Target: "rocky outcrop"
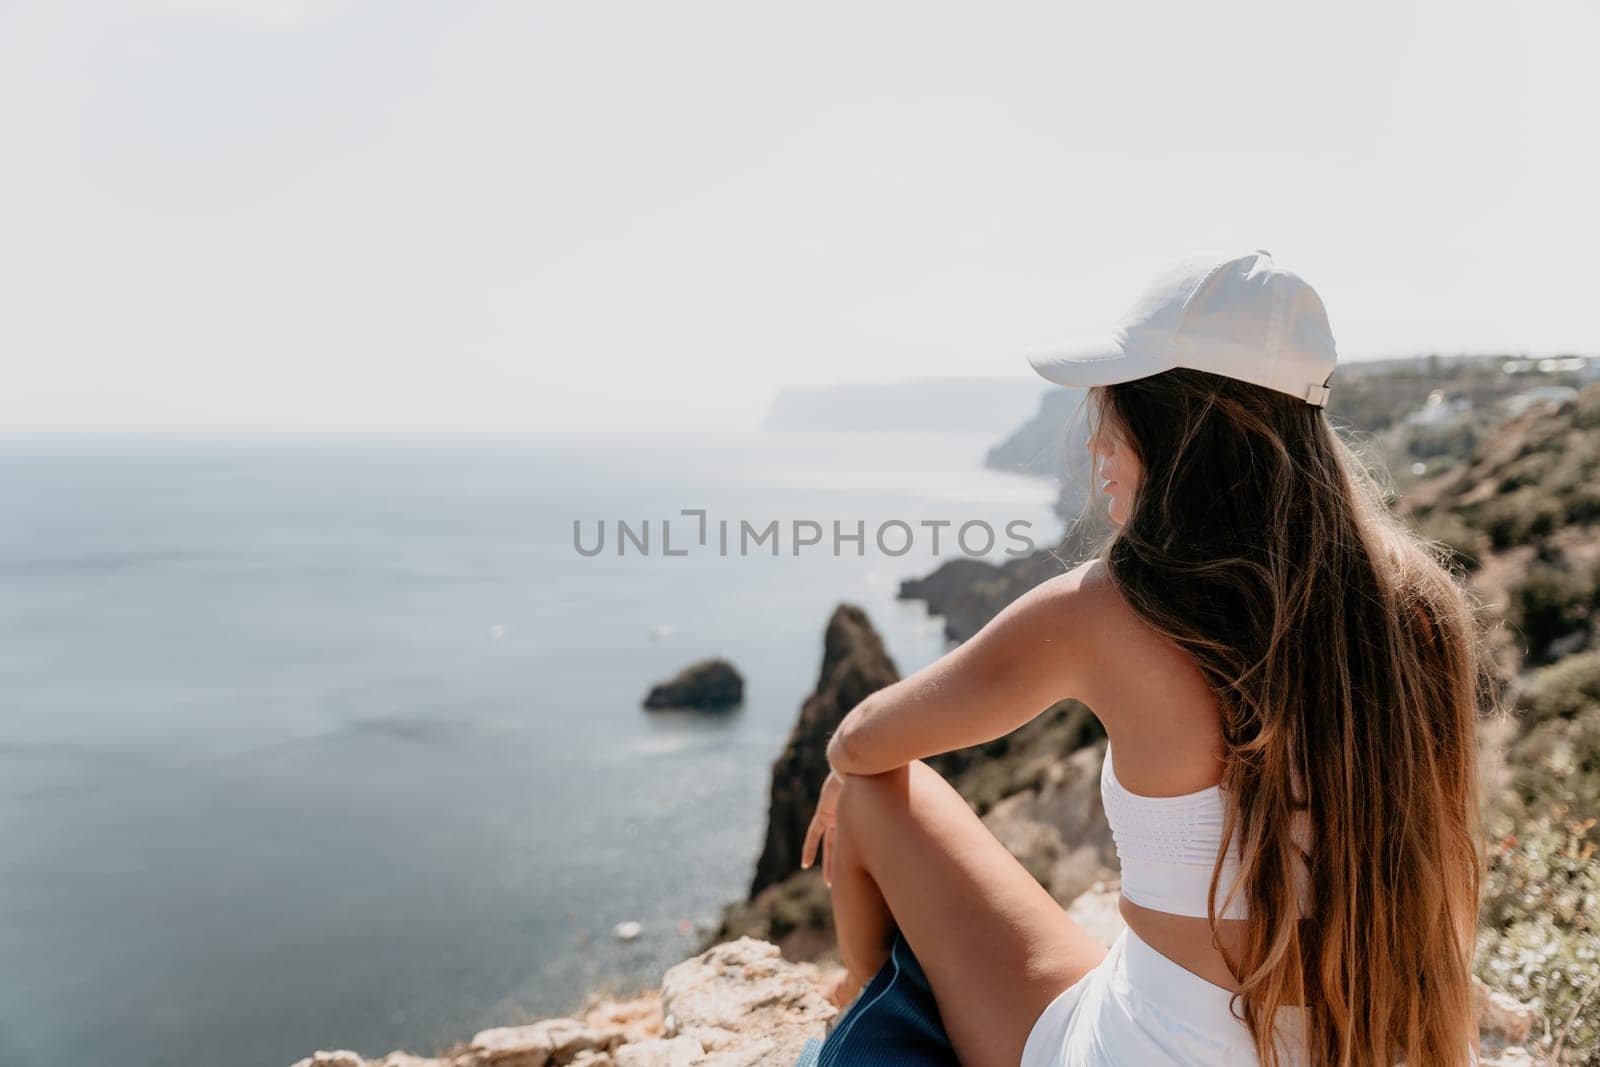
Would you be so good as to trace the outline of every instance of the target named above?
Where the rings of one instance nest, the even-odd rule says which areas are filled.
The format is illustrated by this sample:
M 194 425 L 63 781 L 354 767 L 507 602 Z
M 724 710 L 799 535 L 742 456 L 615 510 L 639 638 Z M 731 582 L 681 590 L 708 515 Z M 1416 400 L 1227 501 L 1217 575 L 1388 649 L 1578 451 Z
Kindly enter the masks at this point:
M 791 1064 L 808 1038 L 824 1036 L 826 1024 L 838 1011 L 821 991 L 838 971 L 785 962 L 774 944 L 745 938 L 717 946 L 666 971 L 660 989 L 626 1001 L 598 1001 L 574 1016 L 482 1031 L 469 1042 L 430 1058 L 397 1051 L 371 1061 L 352 1051 L 318 1051 L 294 1067 L 675 1067 L 749 1067 Z
M 1072 525 L 1059 544 L 1001 564 L 964 558 L 949 560 L 924 577 L 901 581 L 898 598 L 925 602 L 929 614 L 943 616 L 945 637 L 953 641 L 965 641 L 1015 599 L 1038 584 L 1067 571 L 1090 555 L 1094 544 L 1102 532 L 1093 516 L 1088 516 Z
M 648 709 L 664 709 L 675 708 L 709 710 L 724 710 L 742 702 L 744 693 L 744 680 L 734 666 L 725 659 L 712 659 L 693 664 L 668 681 L 654 686 L 645 699 L 643 706 Z
M 897 680 L 898 673 L 864 612 L 845 604 L 836 610 L 825 632 L 823 662 L 816 690 L 806 701 L 784 751 L 774 763 L 767 838 L 749 898 L 726 907 L 720 924 L 702 946 L 741 937 L 755 937 L 779 944 L 787 959 L 805 961 L 827 957 L 834 947 L 831 895 L 817 868 L 798 870 L 799 852 L 828 769 L 825 746 L 843 717 L 867 695 Z M 1085 706 L 1069 700 L 1047 710 L 1019 729 L 986 744 L 933 756 L 927 762 L 949 780 L 1043 884 L 1065 904 L 1094 879 L 1116 871 L 1115 855 L 1100 807 L 1098 778 L 1103 728 Z
M 840 967 L 786 962 L 773 944 L 746 937 L 716 946 L 666 971 L 659 989 L 628 1001 L 599 1001 L 575 1016 L 483 1031 L 468 1043 L 431 1058 L 398 1051 L 371 1061 L 352 1051 L 321 1051 L 298 1062 L 294 1067 L 759 1067 L 785 1067 L 793 1063 L 808 1038 L 822 1038 L 837 1009 L 822 992 L 841 972 Z M 1533 1008 L 1477 985 L 1485 1067 L 1508 1067 L 1535 1063 L 1521 1045 L 1531 1037 L 1538 1016 Z M 1116 881 L 1093 883 L 1067 907 L 1067 914 L 1107 946 L 1123 929 Z
M 826 757 L 827 743 L 845 715 L 866 696 L 898 680 L 900 674 L 866 615 L 858 606 L 843 604 L 836 609 L 826 626 L 822 663 L 815 691 L 804 703 L 785 746 L 773 764 L 767 836 L 755 869 L 750 898 L 799 870 L 801 846 L 829 769 Z
M 702 945 L 706 946 L 727 940 L 747 936 L 778 943 L 786 959 L 798 961 L 814 961 L 833 954 L 835 947 L 831 892 L 823 880 L 821 866 L 817 864 L 764 888 L 752 897 L 729 905 L 724 909 L 720 925 Z
M 1019 793 L 1038 789 L 1054 776 L 1063 773 L 1060 763 L 1081 749 L 1092 746 L 1105 737 L 1102 725 L 1084 704 L 1067 699 L 1052 706 L 1013 732 L 986 743 L 933 756 L 925 761 L 953 784 L 980 816 L 986 815 L 1000 802 Z M 1098 805 L 1097 789 L 1094 796 L 1085 796 L 1085 804 Z M 1097 777 L 1099 764 L 1096 757 L 1092 770 Z M 1072 828 L 1063 826 L 1063 832 L 1073 833 L 1077 825 Z
M 1070 559 L 1059 554 L 1059 549 L 1049 549 L 998 565 L 979 560 L 955 559 L 946 562 L 924 578 L 902 580 L 898 595 L 900 599 L 925 601 L 929 614 L 943 616 L 945 637 L 953 641 L 963 641 L 974 635 L 991 618 L 1018 596 L 1035 586 L 1070 569 Z
M 1066 904 L 1080 898 L 1089 888 L 1113 876 L 1118 866 L 1114 845 L 1104 815 L 1098 779 L 1106 745 L 1098 743 L 1050 761 L 1043 769 L 1038 785 L 1013 792 L 997 802 L 983 818 L 989 829 L 1057 901 Z
M 1046 710 L 1018 730 L 988 743 L 931 757 L 926 761 L 949 781 L 1059 900 L 1069 901 L 1090 882 L 1115 870 L 1115 856 L 1100 808 L 1098 777 L 1103 729 L 1085 706 L 1068 700 Z M 894 679 L 894 670 L 864 614 L 842 607 L 832 621 L 819 691 L 808 700 L 784 754 L 774 768 L 774 798 L 768 842 L 793 843 L 794 866 L 826 772 L 826 742 L 845 713 L 868 692 Z M 833 953 L 832 899 L 817 865 L 805 871 L 773 864 L 750 897 L 725 908 L 721 923 L 703 945 L 745 936 L 776 942 L 790 960 L 817 960 Z
M 775 945 L 747 938 L 713 947 L 698 957 L 667 972 L 662 987 L 665 1037 L 697 1041 L 707 1053 L 698 1063 L 725 1065 L 791 1063 L 808 1037 L 819 1035 L 838 1009 L 820 992 L 821 971 L 813 965 L 787 963 Z
M 1104 732 L 1085 706 L 1068 700 L 1049 709 L 1018 730 L 986 744 L 935 756 L 926 761 L 948 779 L 998 837 L 1057 899 L 1065 905 L 1089 885 L 1116 872 L 1116 856 L 1101 808 L 1098 780 Z M 835 951 L 831 896 L 816 865 L 766 887 L 750 899 L 727 907 L 720 926 L 706 944 L 744 936 L 774 941 L 791 961 L 828 958 Z

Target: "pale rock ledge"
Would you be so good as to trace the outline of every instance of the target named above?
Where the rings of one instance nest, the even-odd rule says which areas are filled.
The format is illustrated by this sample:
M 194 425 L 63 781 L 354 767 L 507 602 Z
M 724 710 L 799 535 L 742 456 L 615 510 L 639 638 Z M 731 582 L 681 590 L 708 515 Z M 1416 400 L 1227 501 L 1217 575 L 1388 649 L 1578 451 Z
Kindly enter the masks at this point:
M 371 1061 L 352 1051 L 318 1051 L 293 1067 L 790 1067 L 808 1037 L 821 1038 L 837 1010 L 820 990 L 841 971 L 837 966 L 787 962 L 774 944 L 748 937 L 721 943 L 667 970 L 660 989 L 626 1000 L 596 999 L 574 1016 L 482 1031 L 468 1043 L 431 1058 L 397 1051 Z M 1538 1062 L 1520 1045 L 1529 1038 L 1536 1016 L 1533 1009 L 1477 985 L 1483 1032 L 1483 1067 L 1531 1067 Z M 1072 902 L 1068 912 L 1098 938 L 1109 944 L 1121 929 L 1116 883 L 1097 883 Z
M 714 947 L 667 970 L 660 990 L 625 1001 L 599 1000 L 572 1017 L 550 1019 L 529 1025 L 497 1028 L 481 1032 L 468 1043 L 432 1059 L 398 1051 L 371 1061 L 352 1051 L 318 1051 L 294 1067 L 657 1067 L 741 1067 L 792 1063 L 808 1037 L 823 1037 L 826 1023 L 838 1012 L 820 988 L 838 969 L 784 961 L 775 944 L 744 937 Z

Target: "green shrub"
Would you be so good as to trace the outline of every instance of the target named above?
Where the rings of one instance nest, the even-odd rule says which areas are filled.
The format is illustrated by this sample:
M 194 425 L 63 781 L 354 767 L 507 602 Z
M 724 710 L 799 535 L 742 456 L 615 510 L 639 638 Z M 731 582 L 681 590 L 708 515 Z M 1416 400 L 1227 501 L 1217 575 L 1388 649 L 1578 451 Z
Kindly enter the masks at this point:
M 1584 389 L 1570 401 L 1573 411 L 1573 424 L 1580 429 L 1593 429 L 1600 428 L 1600 382 Z
M 1512 746 L 1508 760 L 1513 790 L 1524 811 L 1535 812 L 1563 803 L 1578 813 L 1600 814 L 1600 705 L 1592 705 L 1570 717 L 1548 718 L 1530 730 Z M 1600 845 L 1600 830 L 1591 825 L 1591 840 Z
M 1585 486 L 1574 490 L 1571 496 L 1566 499 L 1566 518 L 1569 523 L 1578 524 L 1587 524 L 1600 520 L 1600 490 Z
M 1398 448 L 1408 458 L 1428 461 L 1429 472 L 1436 475 L 1451 461 L 1462 459 L 1470 455 L 1480 439 L 1479 427 L 1467 421 L 1440 427 L 1414 427 L 1399 435 Z
M 1532 673 L 1524 684 L 1517 701 L 1524 731 L 1546 720 L 1554 718 L 1573 719 L 1586 709 L 1600 708 L 1600 649 L 1568 656 L 1549 666 Z
M 1600 1054 L 1600 933 L 1600 864 L 1594 841 L 1586 839 L 1596 820 L 1592 815 L 1581 821 L 1559 804 L 1518 825 L 1502 814 L 1491 821 L 1492 838 L 1477 948 L 1476 973 L 1488 985 L 1537 1006 L 1545 1021 L 1544 1033 L 1534 1033 L 1533 1045 L 1562 1064 L 1594 1064 Z
M 1526 642 L 1528 660 L 1534 664 L 1544 660 L 1552 643 L 1586 624 L 1594 603 L 1595 585 L 1593 576 L 1578 573 L 1569 566 L 1541 561 L 1530 566 L 1523 581 L 1512 590 L 1510 620 Z
M 1559 453 L 1541 450 L 1518 458 L 1502 469 L 1498 490 L 1502 494 L 1512 492 L 1520 488 L 1539 485 L 1547 480 L 1559 461 Z
M 1550 495 L 1543 486 L 1525 486 L 1503 493 L 1469 514 L 1468 519 L 1487 533 L 1494 548 L 1498 551 L 1529 543 L 1552 532 L 1564 522 L 1566 511 L 1564 502 Z
M 1462 520 L 1456 512 L 1436 510 L 1427 513 L 1415 521 L 1415 528 L 1423 537 L 1440 544 L 1448 550 L 1454 563 L 1469 574 L 1481 567 L 1483 536 Z

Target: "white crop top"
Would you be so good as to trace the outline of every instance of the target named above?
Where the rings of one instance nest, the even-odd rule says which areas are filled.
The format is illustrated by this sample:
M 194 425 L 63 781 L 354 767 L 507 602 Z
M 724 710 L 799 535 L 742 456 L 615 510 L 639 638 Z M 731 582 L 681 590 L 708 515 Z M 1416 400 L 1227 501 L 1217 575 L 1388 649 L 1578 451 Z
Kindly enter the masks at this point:
M 1219 784 L 1178 796 L 1154 797 L 1129 792 L 1116 778 L 1109 741 L 1101 772 L 1101 796 L 1121 865 L 1122 894 L 1136 905 L 1179 916 L 1207 917 L 1208 890 L 1223 831 L 1225 795 Z M 1235 843 L 1224 863 L 1215 899 L 1221 909 L 1231 885 L 1238 875 L 1238 849 Z M 1218 914 L 1219 918 L 1238 919 L 1247 917 L 1249 910 L 1242 894 Z M 1306 884 L 1299 885 L 1302 915 L 1306 908 Z

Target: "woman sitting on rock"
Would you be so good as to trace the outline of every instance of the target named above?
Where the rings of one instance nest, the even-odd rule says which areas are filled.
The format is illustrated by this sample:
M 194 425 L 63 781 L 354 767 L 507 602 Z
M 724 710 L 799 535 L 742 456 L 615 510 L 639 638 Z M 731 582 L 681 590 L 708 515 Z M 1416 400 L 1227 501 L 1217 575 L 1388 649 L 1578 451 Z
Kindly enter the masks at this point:
M 803 849 L 805 866 L 823 854 L 851 1002 L 820 1049 L 821 1065 L 902 1063 L 893 1034 L 927 1032 L 931 1021 L 896 1003 L 896 982 L 925 981 L 946 1053 L 969 1067 L 1155 1067 L 1167 1064 L 1464 1065 L 1477 1059 L 1470 979 L 1481 871 L 1474 727 L 1489 692 L 1473 610 L 1430 544 L 1405 531 L 1323 413 L 1337 357 L 1323 304 L 1310 285 L 1262 252 L 1189 257 L 1158 278 L 1108 338 L 1032 357 L 1034 369 L 1059 385 L 1085 387 L 1110 530 L 1094 558 L 1020 597 L 961 647 L 855 706 L 829 742 L 829 775 Z M 1088 704 L 1109 735 L 1100 782 L 1121 865 L 1124 930 L 1109 951 L 1078 927 L 923 758 L 1004 736 L 1064 697 Z

